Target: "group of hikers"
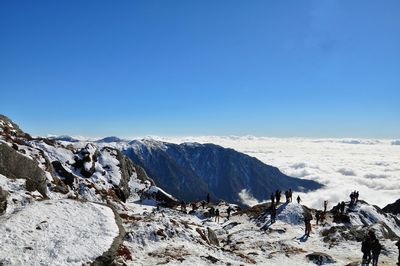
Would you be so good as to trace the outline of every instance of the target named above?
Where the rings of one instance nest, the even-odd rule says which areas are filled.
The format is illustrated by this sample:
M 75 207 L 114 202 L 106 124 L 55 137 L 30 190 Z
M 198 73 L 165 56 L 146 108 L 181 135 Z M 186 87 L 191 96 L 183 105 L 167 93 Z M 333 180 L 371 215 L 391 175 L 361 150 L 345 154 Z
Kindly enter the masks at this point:
M 279 204 L 280 202 L 282 191 L 280 190 L 276 190 L 274 194 L 273 192 L 270 197 L 272 204 Z M 284 196 L 285 194 L 286 203 L 292 202 L 292 190 L 290 189 L 286 191 L 285 190 Z
M 351 206 L 358 202 L 359 195 L 359 191 L 355 191 L 351 192 L 350 197 L 350 201 L 351 199 L 350 204 Z
M 212 206 L 208 209 L 208 213 L 210 217 L 214 217 L 215 222 L 219 222 L 220 214 L 220 210 Z M 203 210 L 204 209 L 209 206 L 210 202 L 210 194 L 208 193 L 206 197 L 206 200 L 201 200 L 200 204 Z M 190 205 L 192 209 L 189 211 L 189 215 L 190 214 L 194 213 L 198 208 L 198 203 L 193 201 Z M 185 201 L 181 200 L 180 204 L 181 210 L 182 212 L 187 213 L 187 205 Z M 227 209 L 226 208 L 227 217 L 226 215 L 227 220 L 229 220 L 232 212 L 234 209 L 229 205 Z
M 378 265 L 378 261 L 382 248 L 382 246 L 375 234 L 371 229 L 367 234 L 361 245 L 361 250 L 363 254 L 362 261 L 362 265 L 369 265 L 372 261 L 372 266 Z M 280 202 L 282 191 L 278 190 L 271 194 L 271 205 L 269 210 L 271 219 L 271 224 L 276 222 L 277 207 Z M 343 222 L 343 217 L 345 217 L 345 211 L 346 203 L 342 201 L 332 208 L 333 216 L 333 222 Z M 323 211 L 318 209 L 315 213 L 316 225 L 322 224 L 326 220 L 326 216 L 328 207 L 328 202 L 326 199 L 323 203 Z M 310 214 L 304 216 L 305 230 L 305 236 L 309 237 L 312 229 L 311 222 L 313 218 Z M 214 217 L 214 221 L 219 223 L 220 213 L 219 209 L 212 207 L 208 211 L 210 217 Z M 350 195 L 350 207 L 358 202 L 359 195 L 359 191 L 353 191 Z M 293 191 L 290 189 L 284 192 L 286 203 L 292 202 L 292 197 Z M 210 203 L 210 195 L 208 192 L 206 199 L 200 203 L 204 210 Z M 226 217 L 229 221 L 233 209 L 229 204 L 226 210 L 227 215 Z M 196 201 L 190 204 L 192 209 L 189 213 L 196 211 L 198 208 Z M 181 210 L 186 213 L 187 211 L 186 204 L 182 199 L 181 204 Z M 397 265 L 400 266 L 400 239 L 396 244 L 399 250 L 399 255 Z M 296 198 L 299 205 L 301 201 L 300 195 Z
M 372 259 L 372 266 L 377 266 L 378 264 L 378 260 L 380 253 L 382 249 L 382 246 L 376 236 L 374 232 L 375 231 L 370 230 L 363 241 L 362 242 L 361 250 L 363 254 L 362 261 L 362 265 L 369 265 L 369 262 L 370 264 Z

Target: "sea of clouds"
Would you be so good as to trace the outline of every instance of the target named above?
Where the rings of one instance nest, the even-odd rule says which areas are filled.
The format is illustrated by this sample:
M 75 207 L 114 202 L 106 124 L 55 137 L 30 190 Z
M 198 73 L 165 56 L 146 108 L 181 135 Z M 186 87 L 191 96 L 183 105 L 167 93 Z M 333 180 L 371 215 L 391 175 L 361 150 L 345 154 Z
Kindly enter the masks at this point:
M 400 198 L 400 140 L 345 139 L 320 139 L 298 138 L 273 138 L 248 136 L 242 137 L 231 136 L 227 137 L 206 136 L 204 137 L 155 137 L 159 140 L 175 143 L 189 142 L 212 143 L 237 150 L 257 158 L 267 164 L 278 167 L 285 174 L 295 177 L 314 180 L 323 184 L 324 188 L 309 193 L 295 193 L 294 199 L 299 194 L 304 204 L 322 209 L 324 200 L 328 200 L 331 207 L 343 200 L 348 201 L 350 192 L 356 190 L 360 191 L 360 198 L 370 203 L 383 207 Z M 244 202 L 253 204 L 257 203 L 249 191 L 242 191 L 241 196 Z

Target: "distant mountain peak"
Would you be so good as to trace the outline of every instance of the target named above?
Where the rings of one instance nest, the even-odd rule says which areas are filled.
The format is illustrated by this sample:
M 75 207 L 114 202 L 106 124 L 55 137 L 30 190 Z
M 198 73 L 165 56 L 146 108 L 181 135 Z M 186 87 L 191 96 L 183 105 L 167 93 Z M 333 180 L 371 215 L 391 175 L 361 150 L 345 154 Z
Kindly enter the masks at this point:
M 95 141 L 98 142 L 105 143 L 120 142 L 124 141 L 124 140 L 118 137 L 114 136 L 110 136 L 106 137 Z

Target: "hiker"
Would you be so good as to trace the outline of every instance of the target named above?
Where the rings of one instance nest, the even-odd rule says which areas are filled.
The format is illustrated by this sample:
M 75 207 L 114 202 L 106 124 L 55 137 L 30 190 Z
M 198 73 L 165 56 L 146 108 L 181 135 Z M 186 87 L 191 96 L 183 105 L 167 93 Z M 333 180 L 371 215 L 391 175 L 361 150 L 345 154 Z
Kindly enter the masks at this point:
M 201 203 L 203 209 L 205 209 L 206 202 L 203 200 Z
M 301 201 L 301 199 L 299 195 L 298 194 L 297 201 L 299 205 Z
M 400 239 L 399 239 L 396 244 L 397 248 L 398 246 L 399 252 L 397 265 L 400 266 Z
M 271 224 L 276 222 L 276 206 L 273 204 L 272 203 L 270 212 L 271 216 Z
M 358 202 L 359 196 L 359 191 L 355 191 L 355 201 Z
M 215 222 L 218 222 L 219 224 L 219 209 L 216 209 L 215 212 Z
M 351 205 L 353 203 L 354 199 L 354 194 L 352 191 L 350 194 Z
M 321 215 L 320 211 L 317 211 L 315 215 L 316 217 L 316 224 L 317 226 L 320 220 L 320 215 Z
M 310 236 L 311 230 L 311 219 L 307 217 L 304 219 L 305 225 L 305 234 L 308 238 Z
M 340 204 L 340 210 L 342 216 L 344 213 L 345 206 L 345 202 L 343 200 Z
M 371 244 L 372 258 L 372 266 L 377 266 L 378 264 L 378 260 L 380 253 L 382 249 L 382 245 L 380 244 L 378 239 L 377 238 L 373 240 Z
M 361 250 L 363 254 L 362 261 L 362 265 L 367 265 L 370 263 L 371 259 L 371 238 L 368 236 L 366 236 L 364 240 L 362 242 L 361 246 Z
M 286 203 L 289 203 L 289 191 L 285 191 L 285 195 Z
M 276 203 L 279 204 L 280 203 L 281 191 L 280 190 L 276 190 L 275 195 L 276 199 Z
M 211 194 L 207 193 L 207 204 L 211 203 L 210 202 L 210 195 Z
M 320 218 L 319 216 L 320 222 L 321 226 L 323 222 L 324 222 L 326 218 L 326 213 L 322 212 L 320 212 Z
M 229 220 L 230 219 L 230 215 L 232 210 L 231 206 L 228 206 L 227 211 L 227 219 Z
M 209 212 L 210 216 L 211 217 L 215 216 L 215 211 L 214 207 L 211 207 L 208 212 Z
M 326 213 L 327 209 L 328 202 L 326 199 L 324 202 L 324 213 Z
M 274 204 L 275 200 L 275 196 L 273 192 L 271 195 L 271 204 Z

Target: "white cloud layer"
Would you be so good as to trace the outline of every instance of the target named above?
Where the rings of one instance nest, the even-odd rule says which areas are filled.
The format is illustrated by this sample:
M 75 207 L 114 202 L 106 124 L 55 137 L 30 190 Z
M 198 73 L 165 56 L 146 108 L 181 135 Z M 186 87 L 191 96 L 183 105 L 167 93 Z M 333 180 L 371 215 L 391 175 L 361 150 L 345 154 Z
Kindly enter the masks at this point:
M 316 208 L 323 208 L 323 200 L 328 200 L 331 206 L 343 200 L 348 201 L 350 192 L 356 190 L 360 191 L 360 198 L 382 207 L 400 198 L 400 147 L 389 140 L 349 139 L 316 139 L 294 138 L 277 138 L 255 137 L 251 136 L 239 137 L 234 136 L 226 137 L 208 136 L 204 137 L 154 137 L 160 140 L 176 143 L 188 142 L 213 143 L 226 147 L 232 148 L 257 158 L 267 164 L 276 166 L 287 175 L 318 181 L 326 186 L 322 189 L 308 193 L 300 193 L 303 203 Z M 240 195 L 247 201 L 255 202 L 247 191 Z

